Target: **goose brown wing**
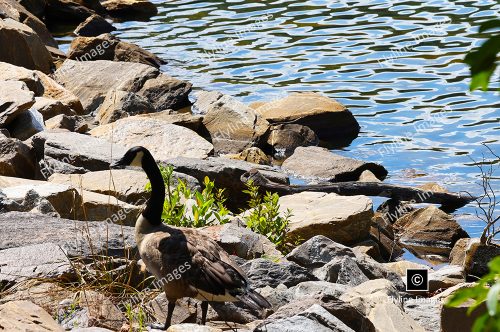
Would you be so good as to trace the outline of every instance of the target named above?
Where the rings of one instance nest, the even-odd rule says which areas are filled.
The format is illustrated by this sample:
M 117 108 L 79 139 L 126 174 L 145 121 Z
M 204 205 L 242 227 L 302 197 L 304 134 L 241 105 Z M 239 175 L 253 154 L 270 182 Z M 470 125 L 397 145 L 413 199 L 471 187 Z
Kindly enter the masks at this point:
M 171 233 L 170 236 L 162 238 L 158 244 L 158 249 L 161 253 L 162 264 L 167 273 L 182 265 L 190 267 L 182 274 L 182 280 L 191 286 L 195 288 L 214 295 L 223 295 L 227 293 L 234 295 L 244 293 L 247 286 L 247 281 L 241 272 L 238 267 L 234 266 L 223 250 L 216 243 L 209 239 L 204 238 L 204 236 L 191 230 L 178 230 Z

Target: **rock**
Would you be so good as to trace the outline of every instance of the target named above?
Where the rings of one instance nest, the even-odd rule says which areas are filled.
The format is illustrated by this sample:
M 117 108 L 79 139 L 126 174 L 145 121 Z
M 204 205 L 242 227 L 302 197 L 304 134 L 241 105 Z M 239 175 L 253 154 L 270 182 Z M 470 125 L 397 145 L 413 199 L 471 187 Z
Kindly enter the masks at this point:
M 53 65 L 53 59 L 40 38 L 31 28 L 24 24 L 15 21 L 9 18 L 4 19 L 0 19 L 0 44 L 5 46 L 0 51 L 0 60 L 18 66 L 24 67 L 30 69 L 36 69 L 46 73 L 50 72 Z
M 304 281 L 318 280 L 318 279 L 304 268 L 294 263 L 290 262 L 275 263 L 269 260 L 258 258 L 247 262 L 241 267 L 246 273 L 250 282 L 254 288 L 259 288 L 267 286 L 276 287 L 281 283 L 288 287 L 294 286 Z
M 420 185 L 416 187 L 426 191 L 437 192 L 448 192 L 445 188 L 438 184 L 434 182 L 429 182 L 431 183 L 425 183 L 421 185 Z
M 246 259 L 252 259 L 264 256 L 273 259 L 278 259 L 282 257 L 282 254 L 276 249 L 274 244 L 268 240 L 265 236 L 255 233 L 248 228 L 236 225 L 232 223 L 221 225 L 211 226 L 201 229 L 209 237 L 214 240 L 225 250 L 230 254 Z
M 87 8 L 76 1 L 68 0 L 47 0 L 46 15 L 46 20 L 56 22 L 62 21 L 72 23 L 79 23 L 84 21 L 95 13 L 93 10 Z
M 342 284 L 331 283 L 326 281 L 306 281 L 298 284 L 290 289 L 290 291 L 294 300 L 301 300 L 312 297 L 321 296 L 331 296 L 335 298 L 339 298 L 343 294 L 350 288 L 346 285 Z
M 271 162 L 265 153 L 260 149 L 256 147 L 252 147 L 246 149 L 238 154 L 229 155 L 225 155 L 224 157 L 228 157 L 232 159 L 247 161 L 248 162 L 263 165 L 271 165 Z
M 172 324 L 192 323 L 196 323 L 197 315 L 202 312 L 199 307 L 200 301 L 190 298 L 181 298 L 176 301 L 176 307 L 173 313 L 172 320 Z M 145 304 L 146 307 L 152 314 L 156 321 L 161 322 L 165 322 L 167 313 L 168 302 L 166 298 L 165 293 L 162 292 L 152 300 Z
M 356 254 L 356 262 L 361 271 L 371 280 L 376 279 L 385 279 L 391 281 L 394 287 L 402 292 L 406 289 L 403 281 L 400 276 L 393 272 L 385 268 L 384 265 L 377 262 L 370 257 L 366 255 L 360 254 L 355 252 Z
M 54 74 L 56 81 L 75 94 L 80 100 L 86 114 L 95 111 L 102 103 L 107 93 L 111 90 L 120 90 L 133 92 L 137 92 L 148 79 L 156 77 L 159 73 L 157 69 L 153 67 L 138 63 L 118 62 L 101 60 L 91 61 L 76 61 L 68 59 L 63 64 Z M 90 59 L 85 60 L 91 60 L 94 55 L 91 52 Z
M 468 235 L 452 217 L 434 206 L 427 207 L 418 209 L 398 219 L 393 227 L 398 231 L 399 242 L 406 247 L 420 255 L 435 254 L 444 256 L 447 258 L 456 241 L 461 238 L 468 238 Z
M 134 235 L 134 229 L 131 227 L 116 225 L 112 223 L 76 221 L 36 214 L 21 212 L 8 212 L 0 214 L 0 226 L 3 235 L 0 239 L 0 250 L 38 244 L 52 243 L 65 251 L 69 257 L 87 257 L 92 254 L 122 257 L 127 256 L 132 257 L 136 250 Z
M 101 125 L 111 123 L 119 119 L 133 115 L 147 113 L 155 112 L 153 105 L 143 97 L 134 93 L 130 92 L 115 90 L 110 90 L 107 94 L 103 102 L 97 111 L 96 119 L 98 120 Z
M 366 162 L 334 154 L 325 148 L 317 147 L 297 147 L 292 156 L 285 160 L 282 166 L 284 170 L 299 177 L 316 181 L 326 181 L 335 182 L 354 181 L 358 180 L 363 171 L 369 170 L 377 176 L 381 181 L 387 176 L 387 170 L 382 166 L 376 163 Z
M 56 172 L 63 173 L 83 173 L 89 171 L 96 171 L 109 169 L 110 163 L 122 157 L 127 150 L 125 147 L 117 144 L 111 144 L 103 139 L 71 132 L 50 132 L 46 131 L 37 134 L 31 138 L 31 145 L 33 148 L 40 166 L 41 171 L 43 178 L 48 178 L 51 174 Z
M 82 117 L 74 115 L 75 116 L 68 116 L 64 114 L 60 114 L 45 121 L 45 125 L 48 130 L 52 130 L 63 129 L 74 132 L 81 133 L 85 133 L 88 129 L 88 125 Z
M 32 136 L 44 130 L 44 126 L 43 117 L 41 113 L 33 108 L 16 116 L 12 121 L 7 127 L 12 137 L 17 138 L 21 140 L 26 140 Z
M 155 109 L 159 112 L 167 109 L 178 110 L 191 104 L 188 97 L 192 87 L 191 83 L 174 78 L 165 74 L 161 74 L 153 79 L 146 81 L 138 94 L 144 97 L 151 102 Z
M 94 11 L 103 16 L 106 14 L 106 11 L 102 5 L 101 6 L 100 0 L 75 0 L 77 3 L 85 7 Z
M 466 275 L 471 275 L 476 277 L 480 277 L 488 273 L 489 269 L 487 264 L 494 258 L 500 255 L 500 246 L 494 244 L 488 245 L 480 244 L 480 238 L 462 238 L 456 242 L 450 254 L 450 263 L 456 265 L 462 266 L 464 268 Z
M 409 269 L 427 269 L 432 270 L 426 265 L 425 265 L 410 261 L 402 260 L 403 261 L 398 261 L 394 262 L 384 263 L 383 266 L 387 269 L 393 272 L 402 277 L 406 276 L 407 275 L 406 270 Z
M 376 242 L 379 246 L 380 252 L 383 257 L 385 261 L 391 261 L 399 257 L 403 254 L 403 250 L 397 242 L 395 236 L 392 224 L 388 219 L 386 215 L 379 212 L 375 212 L 372 218 L 372 224 L 370 228 L 370 238 Z
M 273 310 L 277 310 L 276 309 L 286 305 L 293 300 L 293 296 L 292 292 L 293 286 L 290 290 L 284 285 L 280 283 L 277 287 L 273 288 L 269 286 L 264 287 L 259 289 L 260 294 L 265 297 L 272 306 Z
M 428 276 L 429 280 L 429 292 L 433 293 L 438 290 L 448 288 L 465 282 L 465 276 L 463 268 L 461 266 L 453 265 L 448 265 L 436 271 L 430 272 Z
M 469 315 L 468 311 L 470 307 L 475 303 L 472 299 L 461 304 L 456 307 L 449 307 L 445 305 L 441 305 L 440 317 L 441 329 L 440 331 L 445 332 L 468 332 L 473 330 L 472 328 L 476 320 L 487 312 L 486 301 L 484 301 L 473 311 Z M 443 303 L 447 302 L 448 298 L 444 298 Z
M 203 122 L 210 135 L 211 140 L 214 145 L 216 152 L 221 154 L 228 153 L 238 153 L 257 144 L 261 136 L 265 134 L 269 126 L 268 122 L 246 105 L 227 95 L 214 91 L 209 92 L 203 91 L 197 94 L 197 100 L 194 105 L 202 114 L 205 114 Z
M 265 322 L 257 327 L 254 331 L 258 332 L 271 331 L 279 332 L 308 331 L 326 332 L 331 331 L 354 332 L 354 331 L 337 318 L 331 314 L 319 304 L 313 304 L 311 307 L 299 314 L 290 317 L 268 321 Z
M 368 236 L 373 213 L 371 200 L 365 196 L 340 196 L 332 193 L 330 194 L 318 192 L 305 192 L 291 195 L 283 196 L 279 198 L 280 211 L 284 212 L 288 209 L 292 210 L 293 214 L 290 218 L 289 229 L 287 236 L 292 239 L 297 238 L 302 240 L 306 240 L 317 235 L 323 235 L 330 238 L 335 241 L 344 244 L 350 244 L 365 240 Z
M 57 100 L 49 98 L 43 97 L 36 97 L 35 99 L 36 101 L 32 108 L 41 114 L 43 118 L 43 120 L 47 120 L 56 116 L 60 115 L 64 115 L 71 116 L 76 114 L 76 112 L 68 106 Z
M 373 240 L 370 239 L 356 244 L 353 248 L 354 251 L 369 256 L 378 262 L 383 262 L 384 260 L 380 251 L 378 243 Z
M 149 118 L 162 121 L 166 123 L 174 124 L 180 126 L 185 127 L 192 130 L 196 132 L 201 136 L 203 136 L 202 132 L 203 130 L 203 116 L 191 114 L 192 113 L 173 113 L 170 109 L 165 111 L 157 112 L 145 114 L 138 115 L 138 117 L 142 117 Z
M 25 83 L 17 81 L 0 81 L 0 127 L 4 127 L 14 120 L 20 114 L 27 111 L 35 102 L 34 93 L 29 91 Z
M 152 3 L 146 0 L 109 0 L 102 2 L 102 6 L 113 16 L 118 17 L 135 17 L 144 18 L 156 15 L 158 12 L 156 6 Z
M 427 331 L 441 331 L 440 317 L 441 303 L 437 301 L 428 300 L 420 298 L 415 299 L 405 299 L 404 303 L 404 307 L 405 313 L 409 316 L 414 320 Z
M 77 114 L 84 114 L 83 107 L 78 97 L 48 76 L 43 73 L 39 71 L 35 71 L 36 75 L 40 78 L 43 86 L 43 97 L 50 99 L 56 100 L 60 102 L 65 106 L 73 110 Z
M 0 175 L 27 178 L 34 178 L 38 171 L 38 166 L 34 154 L 26 144 L 16 139 L 4 137 L 0 137 Z
M 56 48 L 59 46 L 45 25 L 41 20 L 43 16 L 39 16 L 37 11 L 41 9 L 45 10 L 45 0 L 37 1 L 23 0 L 19 1 L 11 0 L 0 0 L 0 12 L 5 13 L 5 16 L 23 24 L 31 28 L 38 36 L 46 46 Z M 29 9 L 36 6 L 39 7 L 36 11 Z M 29 1 L 34 6 L 27 5 Z
M 313 130 L 322 140 L 329 140 L 333 138 L 342 138 L 349 142 L 358 135 L 360 127 L 353 115 L 342 105 L 335 100 L 316 93 L 294 93 L 284 98 L 266 103 L 256 108 L 256 112 L 271 123 L 294 123 L 306 126 Z
M 165 123 L 157 120 L 132 117 L 121 119 L 111 124 L 104 125 L 94 128 L 89 132 L 92 136 L 104 139 L 112 143 L 121 145 L 130 148 L 139 145 L 148 148 L 157 161 L 176 157 L 207 158 L 213 151 L 214 146 L 191 130 L 187 128 Z
M 314 275 L 319 279 L 334 283 L 343 284 L 350 286 L 356 286 L 364 282 L 369 280 L 360 269 L 357 264 L 355 259 L 348 257 L 339 257 L 333 259 L 322 267 L 319 268 L 314 271 Z
M 37 17 L 41 19 L 43 19 L 44 13 L 45 15 L 46 0 L 22 0 L 18 2 L 28 11 Z
M 67 55 L 69 59 L 84 61 L 89 60 L 89 56 L 91 56 L 91 60 L 104 60 L 140 63 L 158 68 L 166 62 L 155 55 L 134 44 L 121 41 L 116 37 L 108 33 L 104 33 L 94 37 L 89 37 L 81 36 L 74 39 L 71 44 Z M 89 17 L 87 20 L 91 19 L 93 17 Z
M 34 71 L 26 69 L 26 68 L 13 65 L 9 63 L 4 62 L 0 62 L 0 81 L 20 81 L 26 84 L 26 85 L 30 91 L 34 92 L 36 96 L 42 95 L 44 89 L 39 77 L 38 77 Z
M 27 279 L 36 278 L 41 278 L 54 279 L 62 281 L 71 281 L 75 279 L 76 275 L 69 260 L 63 250 L 53 243 L 44 243 L 42 244 L 30 245 L 14 248 L 0 250 L 0 260 L 1 264 L 0 275 L 0 284 L 5 283 L 16 283 Z
M 115 198 L 111 199 L 109 196 L 87 191 L 82 191 L 82 202 L 81 207 L 78 211 L 77 218 L 75 219 L 83 220 L 106 221 L 110 223 L 117 223 L 121 225 L 134 226 L 138 216 L 142 209 L 142 207 L 137 206 L 125 203 Z
M 368 317 L 375 327 L 377 331 L 392 331 L 396 332 L 407 331 L 419 331 L 424 332 L 424 329 L 415 322 L 411 317 L 404 313 L 401 303 L 399 299 L 399 294 L 390 281 L 383 279 L 377 279 L 368 281 L 362 284 L 350 289 L 340 297 L 340 299 L 351 304 Z
M 207 319 L 211 321 L 234 322 L 234 323 L 245 324 L 253 322 L 259 320 L 259 313 L 251 309 L 246 305 L 240 302 L 231 302 L 227 303 L 219 302 L 214 302 L 210 304 L 211 312 L 207 315 Z
M 97 36 L 102 34 L 111 32 L 116 30 L 116 28 L 102 17 L 98 15 L 92 14 L 94 15 L 89 16 L 86 20 L 79 24 L 75 30 L 74 33 L 79 36 L 90 37 Z
M 323 266 L 336 257 L 350 257 L 354 259 L 355 255 L 351 248 L 338 243 L 322 235 L 318 235 L 311 238 L 296 248 L 285 257 L 289 260 L 296 263 L 304 267 L 311 269 L 317 268 Z
M 225 195 L 229 200 L 225 203 L 231 208 L 242 208 L 248 200 L 248 195 L 243 193 L 245 186 L 240 180 L 241 175 L 253 169 L 257 169 L 267 178 L 274 182 L 288 184 L 288 178 L 276 169 L 268 166 L 252 164 L 247 162 L 222 158 L 216 158 L 210 157 L 205 160 L 190 158 L 180 157 L 166 160 L 165 162 L 172 165 L 175 171 L 192 176 L 202 183 L 205 176 L 209 177 L 215 184 L 217 188 L 225 188 Z
M 359 182 L 382 182 L 369 170 L 364 170 L 361 174 L 358 179 Z
M 41 330 L 48 331 L 64 331 L 53 319 L 48 313 L 38 306 L 28 301 L 11 301 L 0 306 L 0 325 L 7 331 L 18 332 L 25 331 L 37 331 Z
M 185 323 L 183 324 L 177 324 L 170 326 L 167 330 L 167 332 L 222 332 L 223 330 L 221 329 L 208 326 L 199 325 L 194 323 Z
M 280 124 L 271 126 L 269 131 L 265 137 L 265 146 L 270 148 L 271 152 L 276 159 L 285 159 L 292 155 L 297 147 L 306 146 L 317 146 L 319 142 L 317 135 L 308 127 L 297 124 Z

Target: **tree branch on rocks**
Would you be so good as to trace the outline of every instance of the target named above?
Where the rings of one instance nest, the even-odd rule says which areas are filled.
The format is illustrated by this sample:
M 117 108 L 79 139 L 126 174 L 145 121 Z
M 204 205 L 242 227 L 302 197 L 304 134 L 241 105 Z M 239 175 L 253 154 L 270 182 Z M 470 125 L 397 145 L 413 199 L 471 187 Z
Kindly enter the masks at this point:
M 393 198 L 399 201 L 409 201 L 413 203 L 432 203 L 441 204 L 448 209 L 457 209 L 476 199 L 474 196 L 457 193 L 450 193 L 427 191 L 416 188 L 376 182 L 358 182 L 354 181 L 348 182 L 328 183 L 324 183 L 312 185 L 286 185 L 273 182 L 266 178 L 257 169 L 253 169 L 245 173 L 239 178 L 243 182 L 250 180 L 264 190 L 275 192 L 281 195 L 286 195 L 298 193 L 306 191 L 312 191 L 334 193 L 345 196 L 363 195 Z

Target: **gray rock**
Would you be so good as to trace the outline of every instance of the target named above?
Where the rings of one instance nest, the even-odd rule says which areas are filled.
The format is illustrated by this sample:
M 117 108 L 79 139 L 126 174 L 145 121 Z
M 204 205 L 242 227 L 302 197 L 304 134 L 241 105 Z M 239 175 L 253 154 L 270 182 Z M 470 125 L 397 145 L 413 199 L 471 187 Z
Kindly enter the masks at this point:
M 332 283 L 325 281 L 305 281 L 289 289 L 294 299 L 297 300 L 313 297 L 324 296 L 331 296 L 335 298 L 339 298 L 343 294 L 350 288 L 347 285 Z
M 25 112 L 19 114 L 7 127 L 12 137 L 17 138 L 21 140 L 26 140 L 32 136 L 44 130 L 45 128 L 42 114 L 33 108 Z
M 305 281 L 317 280 L 318 279 L 306 269 L 294 263 L 290 262 L 275 263 L 269 260 L 260 258 L 249 261 L 241 267 L 246 273 L 251 283 L 254 288 L 259 288 L 267 286 L 276 287 L 281 283 L 288 287 L 293 286 Z
M 408 299 L 404 301 L 404 308 L 405 312 L 427 331 L 430 332 L 437 331 L 441 331 L 440 313 L 442 304 L 438 301 L 432 301 L 432 299 L 419 298 L 417 299 Z
M 18 81 L 0 81 L 0 127 L 4 127 L 14 120 L 20 114 L 27 111 L 35 102 L 34 93 L 29 90 L 25 83 Z
M 36 161 L 35 155 L 26 144 L 16 139 L 0 136 L 0 149 L 2 153 L 0 156 L 0 175 L 28 178 L 34 178 L 38 171 L 38 165 Z
M 136 247 L 133 227 L 122 226 L 109 223 L 88 221 L 76 221 L 58 218 L 37 214 L 17 212 L 0 213 L 0 229 L 2 229 L 2 236 L 0 240 L 0 250 L 50 242 L 64 250 L 69 257 L 87 257 L 92 253 L 99 255 L 104 254 L 121 257 L 136 253 Z
M 213 144 L 217 153 L 223 154 L 232 153 L 238 153 L 257 144 L 261 137 L 267 130 L 269 125 L 267 121 L 259 115 L 251 108 L 231 97 L 215 91 L 208 92 L 203 91 L 197 94 L 197 100 L 194 105 L 197 110 L 203 114 L 205 114 L 203 122 L 209 133 Z
M 400 276 L 394 272 L 385 267 L 383 264 L 379 263 L 370 257 L 366 255 L 361 254 L 357 254 L 356 258 L 356 262 L 358 266 L 361 270 L 370 280 L 379 279 L 386 279 L 392 282 L 393 286 L 397 289 L 401 291 L 405 291 L 405 286 Z
M 319 142 L 317 135 L 309 127 L 297 124 L 279 124 L 271 127 L 269 131 L 265 136 L 265 145 L 269 147 L 275 158 L 280 159 L 285 159 L 292 155 L 296 148 L 302 146 L 317 146 Z
M 47 178 L 54 173 L 83 173 L 89 171 L 96 171 L 109 169 L 110 163 L 117 159 L 121 158 L 128 149 L 118 144 L 112 144 L 103 139 L 71 132 L 50 132 L 46 131 L 37 134 L 32 137 L 30 143 L 35 153 L 40 166 L 42 177 Z
M 89 37 L 92 36 L 97 36 L 104 33 L 108 33 L 117 29 L 102 17 L 95 14 L 90 16 L 83 22 L 78 25 L 74 32 L 76 35 Z
M 15 283 L 32 278 L 40 278 L 57 279 L 63 281 L 70 281 L 74 279 L 76 275 L 66 254 L 60 247 L 52 243 L 44 243 L 0 250 L 0 283 Z
M 133 115 L 155 112 L 153 105 L 148 100 L 141 96 L 131 92 L 116 90 L 110 90 L 107 94 L 103 102 L 97 111 L 96 119 L 98 120 L 100 124 L 106 124 L 111 123 L 119 119 Z
M 177 110 L 190 104 L 188 97 L 192 87 L 191 83 L 174 78 L 164 74 L 160 74 L 156 78 L 146 81 L 138 94 L 150 101 L 150 102 L 157 111 L 163 111 L 169 109 Z
M 363 171 L 369 170 L 382 181 L 387 175 L 387 170 L 381 165 L 375 163 L 363 161 L 345 157 L 340 155 L 334 154 L 325 148 L 308 146 L 310 147 L 300 147 L 296 148 L 292 156 L 285 160 L 282 166 L 284 170 L 299 177 L 315 181 L 328 181 L 332 182 L 353 181 L 358 180 Z
M 307 268 L 314 269 L 322 266 L 329 262 L 336 257 L 355 257 L 355 255 L 351 248 L 338 243 L 322 235 L 317 235 L 308 240 L 296 248 L 286 256 L 287 259 Z
M 159 71 L 155 68 L 150 66 L 138 63 L 122 62 L 117 62 L 104 60 L 88 61 L 76 61 L 67 59 L 54 75 L 56 81 L 75 94 L 80 99 L 86 114 L 95 111 L 102 103 L 107 93 L 111 90 L 120 90 L 132 92 L 138 92 L 146 81 L 159 75 Z
M 356 286 L 364 282 L 370 280 L 365 275 L 360 269 L 357 264 L 355 259 L 351 257 L 336 257 L 322 267 L 315 270 L 314 274 L 318 279 L 323 280 L 330 282 L 348 285 L 349 286 Z

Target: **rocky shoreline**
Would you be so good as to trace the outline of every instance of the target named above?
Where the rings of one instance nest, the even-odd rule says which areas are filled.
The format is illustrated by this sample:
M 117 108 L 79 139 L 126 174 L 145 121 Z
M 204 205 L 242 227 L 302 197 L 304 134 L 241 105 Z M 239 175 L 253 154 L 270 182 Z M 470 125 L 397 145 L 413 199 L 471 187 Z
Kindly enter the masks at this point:
M 332 153 L 323 146 L 346 146 L 357 137 L 360 127 L 352 112 L 335 100 L 314 92 L 294 93 L 282 99 L 246 104 L 217 91 L 193 90 L 191 83 L 160 71 L 166 61 L 134 44 L 121 41 L 110 33 L 115 30 L 109 20 L 146 19 L 157 14 L 156 6 L 146 0 L 75 1 L 71 0 L 0 1 L 0 184 L 0 329 L 11 331 L 139 331 L 147 324 L 165 320 L 166 296 L 152 286 L 152 276 L 143 268 L 137 254 L 133 225 L 148 196 L 145 173 L 130 169 L 109 171 L 109 166 L 129 148 L 140 144 L 150 150 L 157 161 L 174 166 L 172 188 L 182 181 L 192 190 L 201 190 L 206 176 L 226 192 L 230 223 L 206 226 L 202 231 L 225 249 L 247 274 L 254 287 L 271 302 L 273 308 L 261 316 L 238 303 L 212 304 L 206 327 L 195 325 L 200 312 L 200 303 L 191 299 L 181 300 L 169 331 L 444 331 L 455 331 L 458 316 L 465 331 L 474 319 L 464 315 L 468 305 L 452 309 L 443 305 L 452 292 L 472 285 L 473 278 L 487 274 L 487 262 L 500 254 L 499 246 L 481 244 L 478 238 L 471 238 L 443 206 L 415 204 L 447 190 L 433 183 L 419 189 L 427 195 L 417 202 L 391 198 L 374 210 L 372 198 L 361 194 L 341 195 L 331 192 L 309 190 L 279 197 L 279 213 L 291 212 L 286 235 L 294 249 L 283 253 L 265 236 L 246 228 L 244 217 L 248 209 L 244 176 L 256 170 L 270 182 L 289 186 L 291 177 L 308 184 L 359 183 L 382 183 L 389 173 L 381 164 L 343 157 Z M 65 21 L 77 26 L 67 55 L 61 51 L 46 26 Z M 429 287 L 428 291 L 407 291 L 407 269 L 428 269 Z M 437 269 L 400 258 L 404 248 L 425 260 L 447 264 Z

